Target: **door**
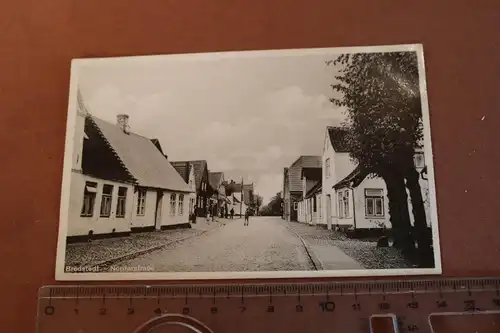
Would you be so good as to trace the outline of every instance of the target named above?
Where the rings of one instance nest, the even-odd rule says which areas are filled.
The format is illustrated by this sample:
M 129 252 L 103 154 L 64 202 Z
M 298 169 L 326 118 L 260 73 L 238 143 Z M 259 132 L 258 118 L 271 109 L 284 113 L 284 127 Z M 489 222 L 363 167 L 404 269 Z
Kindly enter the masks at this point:
M 162 209 L 163 193 L 162 191 L 158 191 L 157 193 L 157 197 L 155 211 L 155 229 L 159 230 L 160 229 L 161 229 Z
M 325 216 L 327 224 L 327 229 L 331 229 L 332 224 L 331 217 L 332 219 L 331 205 L 332 203 L 330 194 L 329 194 L 327 195 L 326 196 L 326 216 Z

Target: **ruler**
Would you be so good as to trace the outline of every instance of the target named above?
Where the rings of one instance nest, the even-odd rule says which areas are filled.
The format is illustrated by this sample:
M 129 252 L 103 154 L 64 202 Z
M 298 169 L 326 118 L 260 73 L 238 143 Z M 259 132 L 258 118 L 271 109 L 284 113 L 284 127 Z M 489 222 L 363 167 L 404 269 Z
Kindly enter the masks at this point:
M 500 278 L 465 279 L 457 279 L 300 283 L 166 285 L 67 285 L 42 287 L 39 292 L 37 333 L 112 333 L 157 333 L 178 332 L 219 333 L 332 333 L 368 333 L 404 332 L 417 333 L 435 332 L 439 333 L 500 332 Z

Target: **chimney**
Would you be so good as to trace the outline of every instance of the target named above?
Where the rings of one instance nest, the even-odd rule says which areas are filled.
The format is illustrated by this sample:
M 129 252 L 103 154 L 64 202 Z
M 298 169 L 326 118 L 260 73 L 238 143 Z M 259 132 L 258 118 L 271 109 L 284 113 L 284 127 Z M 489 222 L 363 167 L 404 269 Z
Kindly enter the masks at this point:
M 130 126 L 128 124 L 129 119 L 129 115 L 125 114 L 118 114 L 117 117 L 117 126 L 119 126 L 122 130 L 124 133 L 129 134 L 130 130 Z

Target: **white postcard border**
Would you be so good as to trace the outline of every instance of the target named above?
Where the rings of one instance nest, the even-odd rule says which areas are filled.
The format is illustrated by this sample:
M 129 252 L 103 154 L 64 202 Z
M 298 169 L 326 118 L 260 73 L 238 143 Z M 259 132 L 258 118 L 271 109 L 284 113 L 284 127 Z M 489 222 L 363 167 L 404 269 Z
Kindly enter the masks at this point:
M 244 51 L 158 55 L 79 59 L 73 59 L 71 63 L 71 71 L 66 129 L 64 161 L 63 165 L 61 198 L 55 273 L 55 279 L 59 281 L 73 281 L 146 280 L 210 280 L 233 279 L 320 278 L 348 277 L 436 275 L 442 273 L 442 268 L 437 209 L 433 153 L 431 137 L 429 109 L 423 48 L 422 44 L 403 44 L 397 45 L 295 49 Z M 151 63 L 163 59 L 167 56 L 173 61 L 207 61 L 218 59 L 241 57 L 245 58 L 295 56 L 299 55 L 357 53 L 392 52 L 403 52 L 412 51 L 417 52 L 418 59 L 424 142 L 424 157 L 427 162 L 429 185 L 429 194 L 435 268 L 392 269 L 336 270 L 306 271 L 264 271 L 242 272 L 140 272 L 115 273 L 111 272 L 95 273 L 65 273 L 66 237 L 68 225 L 74 132 L 76 119 L 77 87 L 79 80 L 79 70 L 89 62 L 94 66 L 143 61 Z

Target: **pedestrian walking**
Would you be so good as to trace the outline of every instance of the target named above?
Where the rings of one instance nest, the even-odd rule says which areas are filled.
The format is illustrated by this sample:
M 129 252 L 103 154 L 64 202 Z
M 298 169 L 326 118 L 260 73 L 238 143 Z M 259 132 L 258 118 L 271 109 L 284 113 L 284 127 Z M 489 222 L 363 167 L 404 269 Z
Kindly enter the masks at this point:
M 234 219 L 234 208 L 231 208 L 230 214 L 230 218 L 233 219 Z
M 249 225 L 249 221 L 250 211 L 248 208 L 245 212 L 245 215 L 244 226 L 248 226 Z
M 210 211 L 211 210 L 207 209 L 206 214 L 206 223 L 209 224 L 210 224 Z

